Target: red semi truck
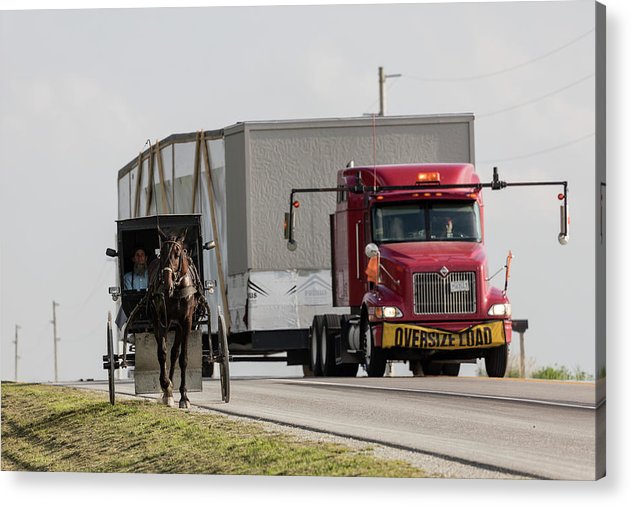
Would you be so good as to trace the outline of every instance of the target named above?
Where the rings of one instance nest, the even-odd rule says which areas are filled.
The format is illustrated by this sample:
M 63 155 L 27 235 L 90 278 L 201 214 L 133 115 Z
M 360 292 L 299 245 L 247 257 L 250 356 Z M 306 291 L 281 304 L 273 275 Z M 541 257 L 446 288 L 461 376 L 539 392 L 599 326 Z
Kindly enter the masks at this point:
M 483 187 L 497 190 L 511 186 L 563 185 L 563 193 L 557 194 L 561 204 L 561 229 L 558 239 L 564 245 L 568 239 L 567 182 L 528 182 L 508 183 L 500 180 L 495 168 L 492 183 L 481 183 L 472 164 L 422 164 L 354 167 L 352 163 L 337 173 L 337 187 L 293 189 L 290 196 L 290 211 L 286 217 L 286 235 L 289 250 L 295 250 L 294 229 L 295 215 L 300 205 L 294 196 L 299 193 L 333 192 L 337 194 L 336 212 L 330 218 L 333 292 L 333 307 L 350 307 L 350 313 L 315 315 L 309 331 L 309 371 L 316 376 L 354 376 L 362 364 L 369 376 L 383 376 L 388 361 L 407 361 L 415 375 L 443 374 L 457 376 L 461 363 L 483 358 L 488 376 L 501 377 L 506 373 L 508 345 L 511 341 L 511 306 L 506 293 L 511 256 L 507 257 L 505 290 L 491 286 L 484 243 L 484 222 Z

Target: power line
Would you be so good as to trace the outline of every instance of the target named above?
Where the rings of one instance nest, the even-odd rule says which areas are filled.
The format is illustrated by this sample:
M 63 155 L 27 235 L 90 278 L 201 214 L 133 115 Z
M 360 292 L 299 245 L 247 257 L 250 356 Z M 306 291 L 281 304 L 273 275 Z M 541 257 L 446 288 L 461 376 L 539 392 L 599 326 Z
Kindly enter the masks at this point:
M 490 163 L 511 161 L 521 159 L 527 158 L 539 155 L 544 154 L 564 148 L 595 136 L 595 132 L 585 135 L 565 143 L 560 144 L 541 150 L 507 158 L 498 159 L 478 160 L 477 163 Z
M 580 35 L 566 43 L 548 52 L 531 59 L 515 65 L 491 72 L 476 75 L 453 77 L 423 77 L 410 75 L 406 73 L 403 77 L 419 81 L 430 82 L 468 81 L 490 77 L 506 73 L 542 60 L 572 45 L 591 34 L 596 30 L 593 28 L 588 31 Z
M 595 72 L 590 74 L 580 79 L 562 87 L 552 91 L 546 94 L 524 102 L 505 108 L 494 111 L 488 113 L 476 114 L 476 119 L 484 118 L 492 116 L 509 111 L 535 103 L 542 100 L 566 90 L 583 82 L 595 76 Z

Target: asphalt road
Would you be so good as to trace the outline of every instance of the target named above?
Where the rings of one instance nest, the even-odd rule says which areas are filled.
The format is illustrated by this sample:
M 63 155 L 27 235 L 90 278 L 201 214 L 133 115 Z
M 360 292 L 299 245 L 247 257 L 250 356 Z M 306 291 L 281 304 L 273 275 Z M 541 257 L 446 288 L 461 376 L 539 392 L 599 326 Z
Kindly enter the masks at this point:
M 605 418 L 604 389 L 591 383 L 479 378 L 415 377 L 361 378 L 233 378 L 230 404 L 222 403 L 218 380 L 205 380 L 202 392 L 188 393 L 193 404 L 221 412 L 380 444 L 500 473 L 505 476 L 550 479 L 595 480 L 597 465 L 604 470 L 604 442 Z M 117 393 L 133 393 L 133 382 L 117 383 Z M 107 383 L 82 384 L 107 390 Z M 597 453 L 597 443 L 602 450 Z

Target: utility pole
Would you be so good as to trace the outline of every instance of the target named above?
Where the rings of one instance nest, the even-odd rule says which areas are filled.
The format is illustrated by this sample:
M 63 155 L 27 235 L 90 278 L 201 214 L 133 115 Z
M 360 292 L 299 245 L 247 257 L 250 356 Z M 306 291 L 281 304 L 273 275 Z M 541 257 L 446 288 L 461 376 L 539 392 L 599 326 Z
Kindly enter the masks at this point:
M 378 73 L 379 81 L 379 101 L 380 103 L 379 116 L 385 116 L 385 92 L 384 88 L 385 82 L 387 78 L 392 78 L 401 77 L 402 74 L 395 74 L 385 75 L 383 67 L 379 67 Z
M 57 337 L 57 330 L 56 311 L 56 307 L 60 305 L 54 301 L 52 302 L 53 308 L 53 319 L 51 322 L 53 325 L 54 349 L 54 381 L 56 382 L 58 381 L 57 350 L 57 343 L 59 339 Z
M 20 326 L 16 324 L 15 327 L 15 342 L 14 340 L 15 346 L 15 382 L 17 382 L 18 378 L 18 358 L 19 360 L 18 351 L 18 331 L 21 327 Z

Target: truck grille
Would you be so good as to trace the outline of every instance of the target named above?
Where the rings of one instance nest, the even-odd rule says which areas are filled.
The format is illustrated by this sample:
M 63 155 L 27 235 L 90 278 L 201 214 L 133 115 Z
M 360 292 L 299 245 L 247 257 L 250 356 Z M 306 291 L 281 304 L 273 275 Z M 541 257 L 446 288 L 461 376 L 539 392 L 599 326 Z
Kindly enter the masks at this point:
M 413 274 L 414 292 L 414 313 L 421 315 L 448 314 L 468 314 L 476 312 L 476 279 L 475 272 L 453 272 L 444 277 L 437 273 L 417 273 Z M 468 291 L 462 288 L 468 285 Z

